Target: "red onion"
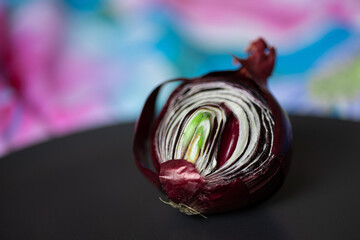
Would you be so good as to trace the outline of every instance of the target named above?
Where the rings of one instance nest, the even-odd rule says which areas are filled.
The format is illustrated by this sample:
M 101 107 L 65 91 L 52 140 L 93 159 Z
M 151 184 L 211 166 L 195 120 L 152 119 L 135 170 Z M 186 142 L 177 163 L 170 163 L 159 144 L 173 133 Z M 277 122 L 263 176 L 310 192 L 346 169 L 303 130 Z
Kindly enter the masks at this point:
M 169 204 L 187 214 L 219 213 L 253 205 L 267 198 L 277 191 L 283 182 L 288 170 L 290 160 L 292 141 L 291 127 L 286 115 L 267 88 L 267 80 L 273 69 L 275 58 L 275 49 L 268 46 L 261 38 L 251 43 L 247 50 L 249 54 L 248 59 L 233 58 L 241 64 L 241 68 L 235 71 L 213 72 L 195 79 L 178 79 L 167 81 L 156 88 L 147 99 L 136 125 L 133 149 L 137 166 L 146 178 L 167 195 Z M 155 117 L 155 103 L 160 90 L 164 85 L 176 81 L 181 83 L 172 93 L 164 105 L 159 115 Z

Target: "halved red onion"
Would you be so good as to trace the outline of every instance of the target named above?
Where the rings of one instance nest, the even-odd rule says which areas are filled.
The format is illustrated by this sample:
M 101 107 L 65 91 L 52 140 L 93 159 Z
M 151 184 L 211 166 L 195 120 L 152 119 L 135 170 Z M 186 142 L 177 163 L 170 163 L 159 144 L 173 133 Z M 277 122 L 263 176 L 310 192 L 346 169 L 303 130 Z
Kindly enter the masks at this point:
M 151 93 L 146 102 L 136 126 L 133 149 L 137 166 L 150 181 L 167 195 L 171 205 L 188 214 L 218 213 L 248 206 L 260 202 L 274 193 L 281 185 L 288 170 L 291 152 L 292 138 L 290 123 L 285 113 L 267 89 L 267 79 L 273 69 L 275 57 L 275 49 L 268 46 L 261 38 L 251 43 L 248 49 L 249 57 L 245 59 L 234 58 L 243 65 L 239 70 L 233 71 L 213 72 L 199 78 L 191 79 L 177 79 L 168 81 L 160 85 Z M 155 117 L 155 107 L 156 99 L 161 88 L 170 82 L 175 81 L 182 83 L 172 93 L 164 105 L 159 115 Z

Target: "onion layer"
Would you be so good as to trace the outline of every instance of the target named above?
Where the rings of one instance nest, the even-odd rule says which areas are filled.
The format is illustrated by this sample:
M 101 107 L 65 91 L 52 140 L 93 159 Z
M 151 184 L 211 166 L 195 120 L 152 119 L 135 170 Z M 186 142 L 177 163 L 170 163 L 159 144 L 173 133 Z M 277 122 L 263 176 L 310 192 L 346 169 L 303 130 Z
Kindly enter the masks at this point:
M 136 126 L 133 148 L 136 163 L 141 172 L 156 186 L 166 194 L 172 206 L 176 207 L 186 214 L 218 213 L 248 206 L 260 202 L 273 194 L 281 185 L 288 170 L 291 152 L 292 138 L 290 123 L 285 113 L 267 89 L 267 80 L 273 69 L 275 57 L 275 49 L 267 46 L 263 39 L 258 39 L 251 44 L 247 50 L 250 56 L 246 59 L 234 58 L 242 65 L 239 70 L 233 71 L 213 72 L 199 78 L 191 79 L 178 79 L 167 81 L 156 88 L 147 99 Z M 164 105 L 159 115 L 155 117 L 155 107 L 156 99 L 161 88 L 165 85 L 175 81 L 182 83 L 172 93 Z

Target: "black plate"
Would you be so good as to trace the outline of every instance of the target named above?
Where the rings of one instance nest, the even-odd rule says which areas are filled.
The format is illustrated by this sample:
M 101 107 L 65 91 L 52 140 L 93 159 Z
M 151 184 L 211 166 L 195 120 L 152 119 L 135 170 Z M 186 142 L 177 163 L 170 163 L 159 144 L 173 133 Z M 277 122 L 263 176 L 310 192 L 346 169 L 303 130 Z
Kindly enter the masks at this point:
M 289 175 L 284 185 L 278 193 L 270 199 L 257 207 L 224 215 L 211 216 L 207 219 L 186 216 L 159 201 L 159 193 L 136 169 L 132 155 L 132 146 L 133 124 L 126 124 L 98 129 L 53 140 L 12 154 L 0 159 L 0 239 L 177 239 L 181 240 L 198 239 L 360 239 L 360 173 L 360 124 L 346 121 L 304 117 L 291 117 L 294 132 L 295 146 L 293 160 Z

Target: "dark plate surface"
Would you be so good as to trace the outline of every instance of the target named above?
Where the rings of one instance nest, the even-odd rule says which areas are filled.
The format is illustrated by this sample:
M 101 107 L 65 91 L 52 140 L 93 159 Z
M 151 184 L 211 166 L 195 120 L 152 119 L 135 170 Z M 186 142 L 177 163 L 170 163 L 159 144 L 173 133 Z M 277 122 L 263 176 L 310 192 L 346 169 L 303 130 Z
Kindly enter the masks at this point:
M 280 191 L 266 202 L 254 208 L 227 214 L 211 216 L 207 219 L 186 216 L 159 201 L 159 193 L 137 170 L 132 158 L 132 146 L 133 124 L 118 125 L 76 134 L 47 142 L 12 154 L 0 159 L 0 239 L 177 239 L 181 240 L 200 239 L 360 239 L 360 123 L 337 120 L 305 117 L 291 117 L 294 134 L 294 155 L 289 175 Z

